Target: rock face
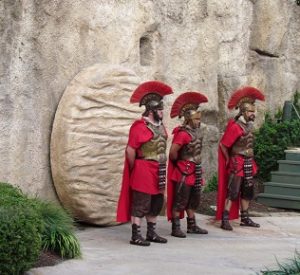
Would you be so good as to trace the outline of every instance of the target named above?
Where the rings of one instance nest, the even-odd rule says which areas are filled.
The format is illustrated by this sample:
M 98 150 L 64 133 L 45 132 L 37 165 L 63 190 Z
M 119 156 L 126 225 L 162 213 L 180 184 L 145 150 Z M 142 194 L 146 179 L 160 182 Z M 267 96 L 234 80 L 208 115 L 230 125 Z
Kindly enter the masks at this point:
M 203 107 L 203 119 L 214 134 L 210 141 L 212 149 L 208 149 L 204 156 L 207 160 L 206 177 L 208 178 L 216 169 L 216 150 L 217 141 L 228 117 L 233 114 L 228 113 L 225 106 L 231 91 L 243 85 L 253 85 L 263 90 L 266 95 L 266 103 L 258 105 L 260 113 L 270 109 L 272 113 L 300 87 L 300 7 L 292 0 L 189 0 L 185 1 L 147 0 L 143 1 L 129 0 L 89 0 L 57 0 L 53 1 L 39 0 L 1 0 L 0 5 L 0 52 L 1 56 L 0 71 L 0 127 L 2 135 L 0 141 L 0 180 L 10 182 L 21 187 L 26 193 L 37 194 L 44 198 L 55 200 L 56 196 L 51 175 L 49 152 L 53 118 L 61 97 L 76 75 L 95 64 L 120 65 L 126 70 L 133 71 L 142 80 L 159 79 L 172 86 L 175 93 L 166 102 L 168 112 L 172 101 L 182 92 L 189 90 L 197 90 L 206 94 L 210 102 Z M 166 117 L 165 122 L 170 130 L 179 122 Z M 105 111 L 110 112 L 108 105 Z

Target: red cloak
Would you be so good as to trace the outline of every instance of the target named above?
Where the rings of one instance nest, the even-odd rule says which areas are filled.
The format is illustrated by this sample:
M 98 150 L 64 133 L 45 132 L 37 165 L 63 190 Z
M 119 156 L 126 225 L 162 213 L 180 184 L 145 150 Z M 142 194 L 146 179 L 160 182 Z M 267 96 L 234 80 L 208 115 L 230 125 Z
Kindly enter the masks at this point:
M 231 158 L 227 167 L 226 168 L 226 163 L 224 155 L 219 145 L 218 154 L 218 184 L 217 205 L 216 220 L 222 220 L 222 214 L 224 210 L 227 193 L 228 178 L 230 173 L 231 168 L 233 165 L 233 159 Z M 232 118 L 228 123 L 226 129 L 222 138 L 220 142 L 229 149 L 229 151 L 238 138 L 244 134 L 244 131 Z M 240 199 L 236 200 L 238 201 L 233 201 L 232 204 L 229 215 L 229 219 L 237 219 L 239 216 L 239 211 Z M 244 176 L 243 171 L 244 160 L 242 156 L 238 156 L 234 158 L 239 168 L 237 175 Z M 257 166 L 253 159 L 253 175 L 255 175 L 257 171 Z
M 168 164 L 167 181 L 167 217 L 169 221 L 172 219 L 172 211 L 174 196 L 175 186 L 176 182 L 180 182 L 182 174 L 176 166 L 174 166 L 173 162 L 169 160 Z M 189 144 L 192 138 L 186 131 L 181 131 L 181 126 L 175 127 L 172 133 L 174 135 L 173 139 L 172 144 L 177 144 L 182 146 L 186 144 Z M 191 172 L 191 175 L 187 176 L 186 179 L 186 184 L 190 185 L 194 185 L 195 183 L 195 174 Z M 180 161 L 180 163 L 177 163 L 183 171 L 186 165 L 186 161 Z M 194 171 L 195 167 L 194 163 L 190 162 L 191 167 L 191 171 Z M 180 211 L 180 219 L 184 218 L 184 211 Z
M 153 161 L 149 161 L 141 159 L 136 159 L 133 170 L 131 172 L 129 168 L 129 163 L 125 153 L 125 157 L 121 189 L 118 203 L 117 212 L 117 216 L 116 218 L 117 222 L 126 222 L 130 221 L 131 215 L 131 196 L 132 190 L 136 190 L 142 192 L 150 194 L 159 194 L 158 183 L 158 163 Z M 133 123 L 130 129 L 128 141 L 128 145 L 136 150 L 137 157 L 142 155 L 139 149 L 143 143 L 150 141 L 153 137 L 152 131 L 148 128 L 144 119 L 140 119 Z M 165 133 L 167 137 L 167 133 L 165 129 Z

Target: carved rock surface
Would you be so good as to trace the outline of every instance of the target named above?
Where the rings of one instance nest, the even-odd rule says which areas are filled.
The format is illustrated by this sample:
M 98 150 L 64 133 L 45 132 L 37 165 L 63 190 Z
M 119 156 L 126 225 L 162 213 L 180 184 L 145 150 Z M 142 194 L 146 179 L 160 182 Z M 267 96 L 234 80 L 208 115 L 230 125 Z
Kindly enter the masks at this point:
M 265 110 L 274 112 L 300 88 L 300 7 L 292 0 L 145 0 L 141 1 L 131 0 L 28 0 L 24 1 L 8 0 L 0 0 L 0 132 L 0 181 L 10 182 L 29 194 L 52 200 L 57 200 L 51 175 L 50 158 L 50 139 L 54 116 L 61 97 L 74 76 L 94 64 L 117 64 L 132 69 L 143 80 L 155 79 L 164 81 L 174 89 L 174 95 L 167 98 L 165 123 L 170 131 L 178 122 L 167 117 L 171 103 L 180 93 L 189 90 L 203 91 L 208 97 L 210 103 L 203 105 L 203 120 L 212 130 L 220 129 L 210 144 L 212 150 L 206 150 L 210 155 L 203 155 L 203 160 L 209 160 L 206 169 L 207 179 L 216 171 L 217 157 L 216 149 L 218 140 L 229 116 L 235 115 L 227 111 L 226 105 L 231 92 L 242 85 L 253 85 L 263 90 L 266 96 L 266 102 L 257 104 L 259 111 L 256 122 L 261 123 Z
M 133 121 L 140 116 L 140 108 L 128 103 L 132 91 L 139 83 L 137 76 L 130 70 L 115 66 L 95 65 L 84 70 L 75 77 L 67 87 L 59 104 L 55 117 L 51 140 L 51 163 L 53 179 L 57 193 L 62 204 L 68 209 L 80 220 L 90 223 L 101 225 L 114 224 L 115 219 L 116 207 L 120 189 L 124 158 L 124 152 L 127 142 L 129 127 Z

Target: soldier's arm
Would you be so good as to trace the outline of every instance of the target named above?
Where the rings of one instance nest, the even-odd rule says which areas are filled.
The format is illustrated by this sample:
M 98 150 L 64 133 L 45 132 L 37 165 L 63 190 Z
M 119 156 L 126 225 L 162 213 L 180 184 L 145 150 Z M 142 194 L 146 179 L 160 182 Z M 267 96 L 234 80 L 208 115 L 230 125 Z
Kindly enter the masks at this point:
M 229 152 L 227 147 L 220 142 L 220 147 L 223 154 L 225 158 L 226 166 L 228 165 L 229 161 Z
M 129 167 L 130 171 L 133 169 L 136 156 L 136 150 L 130 146 L 128 144 L 126 150 L 126 155 L 129 163 Z
M 169 157 L 172 162 L 176 162 L 178 158 L 178 153 L 181 147 L 181 145 L 177 144 L 172 144 L 170 149 L 169 156 Z

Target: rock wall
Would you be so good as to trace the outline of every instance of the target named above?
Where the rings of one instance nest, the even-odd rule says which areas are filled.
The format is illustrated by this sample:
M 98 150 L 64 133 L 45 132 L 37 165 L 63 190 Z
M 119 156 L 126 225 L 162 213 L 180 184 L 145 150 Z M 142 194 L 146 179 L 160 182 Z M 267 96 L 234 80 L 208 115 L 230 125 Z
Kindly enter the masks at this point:
M 225 106 L 231 91 L 243 85 L 253 85 L 265 91 L 267 102 L 258 106 L 260 114 L 269 109 L 273 112 L 300 87 L 299 77 L 300 73 L 300 8 L 293 0 L 171 0 L 92 0 L 88 1 L 78 0 L 1 0 L 0 5 L 0 52 L 1 56 L 0 69 L 0 127 L 1 131 L 0 148 L 0 180 L 19 185 L 24 191 L 49 199 L 56 199 L 51 174 L 49 152 L 53 120 L 60 99 L 65 89 L 78 73 L 95 64 L 116 64 L 133 71 L 142 80 L 157 79 L 165 82 L 173 87 L 175 94 L 167 100 L 167 113 L 172 100 L 184 90 L 198 90 L 205 93 L 209 99 L 209 104 L 203 105 L 204 121 L 215 133 L 222 130 L 229 115 Z M 205 153 L 207 177 L 216 170 L 216 154 L 213 154 L 217 146 L 218 134 L 213 134 L 209 142 L 213 148 L 207 148 Z M 170 130 L 178 121 L 166 118 L 166 122 Z

